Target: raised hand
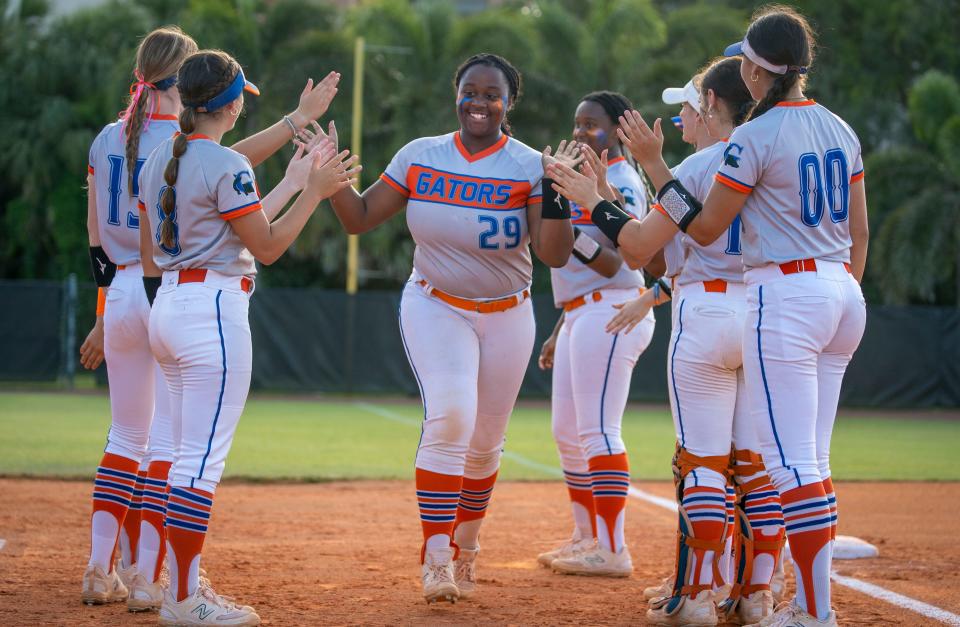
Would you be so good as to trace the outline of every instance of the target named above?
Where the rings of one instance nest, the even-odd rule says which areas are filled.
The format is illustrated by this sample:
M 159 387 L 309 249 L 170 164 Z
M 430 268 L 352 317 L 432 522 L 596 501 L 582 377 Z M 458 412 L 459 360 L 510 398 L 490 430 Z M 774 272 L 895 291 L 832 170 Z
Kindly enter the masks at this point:
M 656 119 L 652 129 L 645 121 L 639 111 L 627 111 L 619 119 L 618 137 L 627 147 L 634 158 L 646 171 L 646 166 L 662 159 L 663 136 L 660 117 Z
M 582 174 L 562 163 L 556 162 L 547 166 L 545 173 L 546 177 L 553 179 L 553 189 L 569 200 L 583 207 L 593 208 L 603 199 L 597 192 L 596 179 L 586 174 Z
M 359 157 L 351 154 L 349 150 L 344 150 L 325 161 L 318 153 L 314 152 L 313 165 L 309 175 L 306 187 L 307 191 L 317 195 L 320 199 L 324 199 L 347 187 L 358 184 L 358 175 L 362 170 L 362 166 L 358 165 Z
M 327 111 L 338 90 L 338 83 L 341 76 L 338 72 L 332 71 L 315 86 L 312 78 L 308 80 L 300 96 L 298 107 L 292 115 L 298 128 L 303 128 L 310 122 L 323 116 Z
M 589 177 L 597 179 L 597 192 L 604 199 L 610 202 L 617 200 L 616 191 L 608 182 L 606 177 L 608 168 L 608 150 L 604 149 L 599 157 L 596 154 L 591 148 L 581 145 L 581 151 L 585 159 L 582 169 L 583 173 Z
M 562 163 L 572 168 L 580 164 L 583 160 L 583 156 L 580 152 L 579 148 L 580 144 L 575 141 L 562 140 L 558 146 L 556 154 L 553 154 L 551 146 L 546 146 L 542 153 L 542 164 L 545 169 L 549 165 L 555 163 Z
M 315 134 L 309 143 L 296 142 L 297 148 L 287 167 L 284 178 L 291 182 L 297 191 L 302 190 L 306 185 L 312 169 L 315 155 L 319 155 L 321 162 L 325 162 L 331 159 L 336 153 L 336 148 L 325 135 Z

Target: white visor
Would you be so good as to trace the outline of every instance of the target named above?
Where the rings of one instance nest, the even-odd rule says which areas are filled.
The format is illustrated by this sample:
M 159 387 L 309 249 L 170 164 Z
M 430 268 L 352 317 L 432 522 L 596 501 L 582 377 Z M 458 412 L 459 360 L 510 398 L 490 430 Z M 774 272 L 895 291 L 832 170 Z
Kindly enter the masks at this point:
M 725 49 L 724 56 L 728 57 L 742 55 L 757 65 L 775 74 L 784 75 L 791 68 L 787 65 L 776 65 L 762 57 L 751 47 L 746 37 L 742 41 L 732 44 Z M 795 67 L 794 69 L 804 75 L 807 71 L 807 67 Z
M 689 80 L 683 88 L 679 88 L 673 87 L 664 89 L 662 96 L 662 101 L 666 104 L 678 104 L 687 103 L 691 105 L 698 114 L 700 113 L 700 103 L 699 105 L 700 96 L 699 92 L 692 82 Z

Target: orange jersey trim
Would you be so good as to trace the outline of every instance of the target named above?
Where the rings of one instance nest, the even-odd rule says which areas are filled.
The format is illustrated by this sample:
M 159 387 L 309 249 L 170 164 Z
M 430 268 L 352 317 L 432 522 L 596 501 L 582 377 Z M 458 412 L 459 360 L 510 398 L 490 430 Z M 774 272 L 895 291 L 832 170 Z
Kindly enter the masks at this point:
M 854 173 L 851 177 L 850 182 L 853 183 L 860 181 L 864 179 L 864 170 L 860 170 L 859 172 Z
M 786 102 L 787 101 L 777 103 L 775 106 L 780 107 L 799 107 L 815 105 L 817 103 L 812 99 L 807 99 L 802 101 Z
M 146 208 L 143 202 L 138 200 L 137 205 L 138 208 L 140 212 L 146 212 Z
M 753 188 L 722 173 L 717 173 L 714 180 L 736 191 L 747 194 L 751 193 Z
M 471 154 L 464 145 L 460 137 L 460 131 L 454 132 L 454 142 L 458 150 L 465 160 L 472 163 L 484 158 L 500 150 L 509 140 L 509 136 L 502 133 L 500 139 L 491 146 L 475 154 Z
M 386 173 L 382 173 L 380 177 L 381 180 L 400 193 L 407 197 L 411 196 L 409 190 L 393 179 Z
M 160 120 L 177 121 L 178 117 L 174 115 L 166 114 L 160 114 L 155 113 L 147 115 L 150 120 Z
M 259 200 L 254 202 L 225 212 L 221 212 L 221 218 L 228 221 L 247 215 L 254 212 L 262 210 L 261 202 Z
M 94 167 L 90 165 L 88 165 L 87 171 L 89 175 L 94 175 L 95 171 Z
M 608 166 L 611 166 L 615 164 L 626 160 L 625 156 L 620 156 L 608 161 Z

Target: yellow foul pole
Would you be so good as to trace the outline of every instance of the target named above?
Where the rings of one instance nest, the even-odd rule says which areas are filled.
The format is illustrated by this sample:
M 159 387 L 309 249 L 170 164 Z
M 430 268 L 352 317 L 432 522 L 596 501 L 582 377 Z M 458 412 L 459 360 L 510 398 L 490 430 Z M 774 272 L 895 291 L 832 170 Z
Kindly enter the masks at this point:
M 364 69 L 365 41 L 363 37 L 357 37 L 355 41 L 354 66 L 354 76 L 352 112 L 352 143 L 351 150 L 356 156 L 361 156 L 362 135 L 363 91 Z M 348 235 L 347 265 L 347 280 L 346 289 L 348 294 L 355 294 L 358 289 L 358 263 L 359 244 L 357 235 Z M 358 180 L 358 191 L 363 188 Z

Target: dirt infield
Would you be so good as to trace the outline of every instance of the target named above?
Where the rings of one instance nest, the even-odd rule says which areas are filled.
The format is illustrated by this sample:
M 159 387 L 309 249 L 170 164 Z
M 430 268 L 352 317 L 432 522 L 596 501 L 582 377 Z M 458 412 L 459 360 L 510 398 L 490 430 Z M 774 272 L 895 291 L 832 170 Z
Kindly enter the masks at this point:
M 419 596 L 417 563 L 419 528 L 412 486 L 405 482 L 358 482 L 325 484 L 227 484 L 220 488 L 203 561 L 217 589 L 257 608 L 265 624 L 431 624 L 641 624 L 646 607 L 640 595 L 642 587 L 668 574 L 672 553 L 674 514 L 631 498 L 626 529 L 637 572 L 627 581 L 558 576 L 536 566 L 535 557 L 569 532 L 565 490 L 561 483 L 503 483 L 496 491 L 484 530 L 479 575 L 482 588 L 474 599 L 456 604 L 427 606 Z M 123 606 L 87 607 L 79 602 L 80 581 L 88 547 L 90 485 L 79 482 L 0 479 L 0 537 L 7 542 L 0 550 L 0 623 L 6 625 L 77 624 L 155 625 L 156 615 L 129 615 Z M 840 533 L 858 536 L 879 546 L 881 558 L 838 563 L 839 573 L 876 584 L 955 613 L 960 613 L 960 547 L 956 542 L 955 504 L 960 502 L 960 484 L 839 483 Z M 920 615 L 835 585 L 835 602 L 843 625 L 940 624 Z M 670 496 L 672 487 L 664 483 L 636 484 L 655 495 Z

